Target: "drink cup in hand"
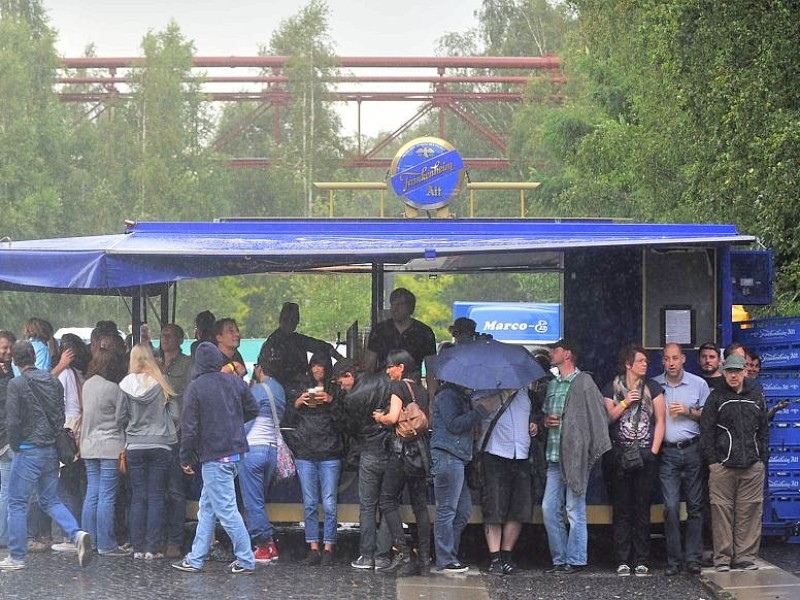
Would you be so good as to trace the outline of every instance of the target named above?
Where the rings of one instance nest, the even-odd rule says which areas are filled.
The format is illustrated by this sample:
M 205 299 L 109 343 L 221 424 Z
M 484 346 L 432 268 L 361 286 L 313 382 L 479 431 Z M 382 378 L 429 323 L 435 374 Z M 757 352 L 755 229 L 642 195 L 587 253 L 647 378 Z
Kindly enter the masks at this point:
M 682 410 L 683 406 L 682 404 L 677 402 L 672 402 L 674 403 L 670 403 L 669 408 L 670 414 L 673 418 L 677 417 L 682 414 Z

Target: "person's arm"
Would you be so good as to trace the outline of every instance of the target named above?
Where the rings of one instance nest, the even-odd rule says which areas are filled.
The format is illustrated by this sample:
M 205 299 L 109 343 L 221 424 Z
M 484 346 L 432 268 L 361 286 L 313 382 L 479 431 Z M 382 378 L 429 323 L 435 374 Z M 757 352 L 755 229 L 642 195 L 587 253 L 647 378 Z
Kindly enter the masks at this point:
M 181 440 L 179 453 L 181 468 L 185 473 L 191 475 L 195 473 L 193 467 L 197 460 L 197 437 L 199 425 L 199 410 L 197 399 L 193 388 L 194 386 L 190 384 L 184 395 L 184 404 L 181 422 Z
M 615 403 L 613 399 L 609 397 L 604 397 L 604 403 L 609 417 L 609 421 L 613 423 L 619 420 L 624 412 L 628 408 L 633 404 L 639 401 L 639 394 L 638 390 L 629 390 L 624 399 L 620 403 Z
M 242 381 L 240 399 L 242 404 L 243 416 L 243 421 L 246 422 L 255 419 L 260 412 L 258 404 L 250 388 Z
M 129 397 L 123 392 L 122 396 L 116 407 L 115 413 L 115 417 L 117 425 L 120 430 L 125 431 L 129 420 Z
M 705 404 L 700 417 L 701 442 L 701 451 L 706 464 L 710 464 L 717 462 L 714 450 L 714 443 L 717 417 L 718 413 L 716 403 L 716 395 L 713 391 L 709 396 Z
M 23 416 L 21 413 L 24 408 L 20 400 L 19 392 L 16 386 L 9 385 L 7 390 L 6 409 L 6 419 L 8 440 L 11 447 L 14 451 L 18 451 L 20 443 L 22 443 L 22 424 Z
M 390 404 L 388 413 L 384 413 L 380 411 L 373 412 L 373 417 L 376 423 L 384 425 L 395 425 L 399 419 L 401 408 L 402 410 L 402 399 L 393 393 L 390 398 Z
M 652 447 L 653 454 L 659 454 L 664 437 L 666 424 L 666 404 L 663 394 L 658 394 L 653 400 L 654 415 L 656 420 L 655 425 L 654 437 Z
M 58 363 L 50 370 L 51 375 L 57 377 L 65 370 L 70 366 L 72 362 L 74 357 L 74 351 L 70 348 L 65 348 L 61 353 Z
M 473 408 L 466 411 L 462 409 L 460 397 L 447 395 L 443 397 L 440 393 L 435 400 L 438 405 L 438 410 L 437 421 L 441 421 L 450 433 L 458 434 L 470 430 L 484 418 L 490 414 L 490 412 L 481 401 L 477 402 Z

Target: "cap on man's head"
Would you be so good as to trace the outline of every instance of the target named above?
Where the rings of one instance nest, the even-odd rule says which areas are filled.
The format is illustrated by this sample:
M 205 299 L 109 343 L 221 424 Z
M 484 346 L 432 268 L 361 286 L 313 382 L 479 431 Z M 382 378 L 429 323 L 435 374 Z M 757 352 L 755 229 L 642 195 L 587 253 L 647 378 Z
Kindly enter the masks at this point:
M 549 346 L 552 349 L 560 348 L 564 350 L 568 350 L 577 355 L 578 353 L 578 347 L 573 341 L 563 338 Z
M 475 334 L 477 325 L 475 321 L 469 318 L 464 317 L 460 317 L 455 320 L 453 324 L 448 327 L 449 332 L 454 336 L 466 334 L 471 335 Z
M 735 370 L 744 370 L 746 366 L 746 362 L 744 357 L 740 355 L 736 354 L 732 354 L 726 358 L 724 364 L 722 367 L 722 371 Z

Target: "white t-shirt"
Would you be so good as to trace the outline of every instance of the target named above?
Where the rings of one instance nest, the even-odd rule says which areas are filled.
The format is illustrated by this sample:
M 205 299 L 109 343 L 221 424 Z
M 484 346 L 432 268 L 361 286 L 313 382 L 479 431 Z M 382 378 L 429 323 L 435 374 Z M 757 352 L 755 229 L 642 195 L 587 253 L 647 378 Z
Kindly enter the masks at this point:
M 65 368 L 58 376 L 58 380 L 61 382 L 64 389 L 65 413 L 66 418 L 81 416 L 80 397 L 79 399 L 78 383 L 75 372 L 72 368 Z

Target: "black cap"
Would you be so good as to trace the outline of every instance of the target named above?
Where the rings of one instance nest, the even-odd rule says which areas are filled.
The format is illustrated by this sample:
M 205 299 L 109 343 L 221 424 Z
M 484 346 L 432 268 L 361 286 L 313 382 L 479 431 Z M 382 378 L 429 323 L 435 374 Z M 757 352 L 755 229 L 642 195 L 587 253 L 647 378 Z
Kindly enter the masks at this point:
M 579 353 L 577 344 L 571 341 L 564 338 L 562 338 L 549 346 L 553 349 L 557 348 L 561 348 L 564 350 L 568 350 L 577 355 Z

